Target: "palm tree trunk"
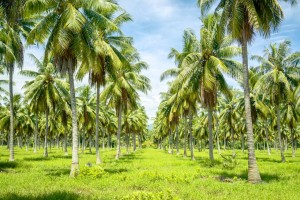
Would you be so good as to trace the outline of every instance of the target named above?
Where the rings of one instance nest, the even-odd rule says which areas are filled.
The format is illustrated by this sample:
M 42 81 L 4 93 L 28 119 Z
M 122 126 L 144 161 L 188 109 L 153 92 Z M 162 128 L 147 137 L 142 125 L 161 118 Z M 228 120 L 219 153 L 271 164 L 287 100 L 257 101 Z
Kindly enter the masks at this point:
M 236 155 L 235 154 L 235 144 L 234 137 L 234 133 L 233 128 L 231 123 L 231 128 L 230 128 L 232 140 L 232 156 Z
M 169 148 L 168 153 L 171 154 L 172 153 L 171 146 L 172 146 L 171 139 L 171 130 L 169 130 Z
M 28 135 L 26 135 L 26 151 L 28 151 L 29 142 Z
M 126 153 L 129 154 L 129 148 L 130 138 L 130 134 L 129 133 L 125 135 L 126 143 Z
M 108 145 L 107 143 L 108 148 L 111 148 L 111 136 L 109 132 L 108 133 Z
M 277 114 L 277 130 L 279 142 L 280 151 L 281 155 L 281 160 L 284 164 L 285 160 L 284 151 L 282 141 L 281 134 L 280 119 L 280 106 L 278 105 L 276 106 Z
M 101 163 L 101 159 L 99 149 L 99 117 L 100 101 L 100 86 L 97 82 L 96 95 L 96 123 L 95 121 L 96 127 L 96 136 L 95 140 L 96 154 L 96 164 L 100 164 Z
M 64 155 L 68 155 L 67 148 L 67 135 L 68 134 L 67 130 L 68 132 L 67 127 L 65 127 L 64 141 Z
M 122 122 L 122 104 L 120 101 L 118 109 L 118 124 L 117 139 L 117 148 L 116 159 L 118 160 L 120 156 L 121 152 L 121 147 L 120 140 L 121 130 L 122 126 L 121 128 Z
M 13 63 L 11 63 L 8 65 L 9 69 L 9 90 L 10 108 L 10 127 L 9 146 L 9 150 L 10 154 L 9 161 L 14 161 L 14 146 L 13 142 L 14 138 L 14 120 L 13 97 L 13 71 L 14 66 Z
M 49 128 L 48 124 L 49 112 L 47 108 L 46 110 L 46 114 L 45 112 L 46 118 L 46 130 L 45 135 L 44 150 L 44 156 L 47 157 L 48 157 L 48 148 L 47 144 L 48 146 L 47 140 Z
M 73 72 L 73 66 L 69 65 L 68 73 L 69 77 L 70 92 L 71 100 L 72 121 L 72 162 L 70 174 L 71 177 L 75 177 L 76 174 L 79 169 L 79 165 L 78 146 L 78 131 L 77 122 L 76 103 L 75 90 Z
M 36 114 L 34 115 L 36 116 L 35 123 L 34 138 L 34 153 L 37 153 L 37 141 L 38 127 L 38 115 Z
M 245 146 L 245 138 L 243 133 L 241 134 L 242 142 L 242 151 L 244 154 Z
M 184 120 L 184 128 L 185 126 L 184 131 L 184 157 L 187 157 L 187 118 L 185 115 Z
M 133 133 L 132 137 L 133 141 L 133 150 L 135 153 L 136 149 L 136 133 Z
M 82 154 L 84 154 L 85 148 L 85 129 L 82 133 Z
M 212 108 L 210 107 L 207 108 L 208 114 L 208 123 L 209 139 L 209 157 L 211 161 L 214 161 L 213 148 L 213 140 L 212 125 Z
M 179 155 L 179 135 L 178 124 L 176 127 L 176 145 L 177 155 Z
M 141 133 L 139 134 L 138 134 L 139 148 L 140 149 L 142 149 L 142 137 Z
M 271 155 L 270 151 L 269 142 L 269 134 L 268 125 L 266 121 L 265 126 L 266 136 L 266 140 L 268 155 L 270 156 Z
M 254 144 L 254 139 L 253 128 L 251 112 L 250 97 L 249 79 L 248 60 L 248 52 L 247 45 L 246 32 L 245 28 L 243 28 L 242 35 L 242 46 L 243 72 L 244 80 L 243 84 L 245 103 L 245 114 L 247 134 L 248 152 L 248 181 L 251 183 L 257 183 L 261 182 L 261 179 L 258 167 L 256 160 Z
M 89 136 L 89 153 L 92 153 L 92 137 L 90 133 Z
M 294 135 L 293 129 L 292 128 L 290 129 L 291 133 L 291 138 L 292 152 L 292 157 L 295 157 L 295 148 Z
M 191 156 L 191 160 L 195 160 L 194 155 L 194 150 L 193 139 L 192 124 L 193 118 L 193 114 L 191 110 L 190 112 L 189 121 L 190 141 L 190 146 Z

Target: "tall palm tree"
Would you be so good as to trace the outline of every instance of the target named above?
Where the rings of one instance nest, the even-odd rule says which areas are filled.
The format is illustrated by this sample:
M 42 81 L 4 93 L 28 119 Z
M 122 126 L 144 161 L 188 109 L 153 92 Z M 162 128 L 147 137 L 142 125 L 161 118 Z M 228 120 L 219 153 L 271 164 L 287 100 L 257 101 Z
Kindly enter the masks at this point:
M 256 82 L 255 88 L 258 92 L 265 95 L 267 94 L 270 98 L 270 100 L 276 109 L 277 123 L 277 131 L 281 153 L 281 161 L 285 162 L 284 150 L 282 142 L 282 136 L 280 124 L 281 124 L 281 115 L 280 111 L 281 107 L 281 104 L 286 102 L 292 95 L 292 87 L 298 86 L 300 78 L 298 64 L 294 65 L 293 61 L 300 58 L 299 52 L 291 53 L 291 44 L 288 40 L 278 44 L 271 44 L 269 49 L 265 49 L 265 56 L 253 56 L 252 58 L 257 60 L 262 63 L 261 69 L 265 74 L 261 76 L 257 83 Z
M 85 65 L 92 65 L 94 62 L 93 52 L 95 41 L 98 36 L 97 31 L 99 26 L 101 27 L 111 25 L 110 29 L 118 30 L 118 27 L 113 25 L 111 21 L 105 17 L 105 13 L 110 10 L 118 9 L 118 7 L 115 3 L 106 0 L 102 1 L 95 0 L 87 1 L 83 0 L 73 1 L 39 0 L 28 0 L 25 5 L 27 14 L 35 13 L 36 14 L 42 14 L 43 16 L 30 33 L 27 40 L 29 44 L 33 44 L 35 42 L 44 43 L 46 40 L 45 59 L 46 62 L 53 58 L 56 69 L 63 75 L 68 74 L 70 89 L 70 97 L 72 116 L 72 162 L 70 176 L 74 177 L 79 169 L 78 146 L 78 131 L 74 79 L 74 73 L 78 64 Z
M 46 117 L 45 120 L 45 141 L 44 156 L 48 158 L 48 146 L 47 141 L 48 143 L 49 129 L 49 114 L 52 112 L 50 111 L 55 109 L 57 104 L 64 101 L 64 96 L 68 95 L 67 88 L 68 90 L 68 84 L 55 76 L 56 72 L 54 67 L 52 63 L 48 63 L 47 67 L 45 69 L 44 73 L 38 75 L 33 81 L 27 82 L 24 86 L 25 90 L 25 99 L 31 106 L 32 110 L 39 112 L 44 112 Z
M 254 146 L 253 126 L 252 122 L 250 100 L 250 96 L 248 64 L 248 51 L 247 46 L 253 39 L 256 31 L 266 37 L 270 35 L 271 31 L 278 27 L 283 18 L 283 13 L 278 0 L 259 1 L 253 0 L 246 1 L 242 0 L 235 0 L 231 1 L 221 0 L 197 0 L 198 5 L 201 9 L 202 14 L 209 10 L 214 3 L 218 2 L 216 9 L 217 12 L 222 9 L 222 14 L 220 24 L 220 26 L 223 30 L 226 26 L 233 38 L 237 40 L 242 47 L 243 73 L 243 84 L 245 103 L 245 110 L 247 130 L 248 156 L 248 181 L 252 183 L 257 183 L 261 182 L 261 179 L 256 161 Z M 294 4 L 298 1 L 295 0 L 283 0 Z
M 9 160 L 14 162 L 14 147 L 13 145 L 14 133 L 13 98 L 13 78 L 14 68 L 16 64 L 20 69 L 23 65 L 23 54 L 24 50 L 21 35 L 26 35 L 29 30 L 30 23 L 26 22 L 23 17 L 23 7 L 26 0 L 18 0 L 12 1 L 0 0 L 0 8 L 1 12 L 0 23 L 1 28 L 0 33 L 1 46 L 5 48 L 2 56 L 4 59 L 5 68 L 6 68 L 9 74 L 9 84 L 10 110 L 10 156 Z
M 146 92 L 151 88 L 149 83 L 149 79 L 143 75 L 139 74 L 141 70 L 147 67 L 144 63 L 139 61 L 138 55 L 136 51 L 132 49 L 126 49 L 121 52 L 127 60 L 130 66 L 125 65 L 121 68 L 117 69 L 114 74 L 114 76 L 110 76 L 107 81 L 108 83 L 106 87 L 101 94 L 102 98 L 106 100 L 109 104 L 113 105 L 116 110 L 116 114 L 118 117 L 117 147 L 116 159 L 119 159 L 121 153 L 121 149 L 120 138 L 122 126 L 122 115 L 124 111 L 126 113 L 128 107 L 136 108 L 139 97 L 137 91 Z
M 218 27 L 219 23 L 219 16 L 215 15 L 210 15 L 203 19 L 203 24 L 201 31 L 200 52 L 190 53 L 184 60 L 182 65 L 184 66 L 182 72 L 178 75 L 179 78 L 175 80 L 175 85 L 180 86 L 184 81 L 189 83 L 190 85 L 196 93 L 200 93 L 201 101 L 202 106 L 207 109 L 208 115 L 209 143 L 209 158 L 214 161 L 213 150 L 212 118 L 214 108 L 216 107 L 217 101 L 217 92 L 218 90 L 227 95 L 231 95 L 230 91 L 224 77 L 224 73 L 230 74 L 234 76 L 239 74 L 238 70 L 240 68 L 239 64 L 231 59 L 233 57 L 239 55 L 240 49 L 234 46 L 232 46 L 233 40 L 229 37 L 219 33 Z

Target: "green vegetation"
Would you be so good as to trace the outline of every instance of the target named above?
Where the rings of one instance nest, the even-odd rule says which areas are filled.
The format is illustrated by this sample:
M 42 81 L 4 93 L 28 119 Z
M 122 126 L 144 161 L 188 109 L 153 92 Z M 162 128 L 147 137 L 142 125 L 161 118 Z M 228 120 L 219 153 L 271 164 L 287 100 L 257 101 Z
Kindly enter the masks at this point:
M 114 150 L 101 150 L 103 162 L 100 166 L 92 164 L 92 167 L 86 166 L 95 161 L 94 154 L 80 154 L 80 168 L 83 172 L 74 179 L 69 179 L 69 164 L 70 156 L 63 156 L 63 149 L 51 149 L 48 158 L 43 157 L 42 149 L 34 156 L 31 151 L 16 149 L 16 162 L 7 162 L 9 152 L 2 146 L 0 156 L 0 199 L 121 199 L 292 199 L 300 199 L 298 187 L 300 183 L 300 158 L 291 158 L 291 151 L 286 152 L 287 163 L 280 163 L 280 151 L 272 150 L 272 156 L 268 156 L 266 151 L 257 151 L 257 159 L 263 181 L 263 184 L 253 185 L 247 184 L 247 155 L 238 150 L 235 160 L 236 164 L 226 161 L 220 156 L 216 154 L 214 164 L 208 158 L 208 153 L 195 151 L 196 162 L 186 158 L 181 155 L 173 156 L 162 150 L 147 148 L 130 154 L 126 154 L 116 161 Z M 226 158 L 231 156 L 231 151 L 226 151 L 221 153 Z

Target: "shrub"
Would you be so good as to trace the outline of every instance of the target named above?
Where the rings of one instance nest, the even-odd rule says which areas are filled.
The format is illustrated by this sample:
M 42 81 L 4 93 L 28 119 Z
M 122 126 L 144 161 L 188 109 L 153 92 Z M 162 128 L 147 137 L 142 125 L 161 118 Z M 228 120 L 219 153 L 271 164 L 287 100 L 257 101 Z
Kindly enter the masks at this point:
M 97 166 L 84 166 L 80 171 L 80 172 L 79 176 L 88 177 L 95 178 L 93 179 L 100 178 L 105 174 L 105 173 L 104 169 L 102 167 L 95 165 Z

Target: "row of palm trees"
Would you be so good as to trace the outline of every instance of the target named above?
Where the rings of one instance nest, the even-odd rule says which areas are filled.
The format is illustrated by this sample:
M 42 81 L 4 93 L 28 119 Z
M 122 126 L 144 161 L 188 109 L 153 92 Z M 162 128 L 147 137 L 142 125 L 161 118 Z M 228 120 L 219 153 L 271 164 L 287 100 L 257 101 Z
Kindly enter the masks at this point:
M 64 97 L 65 102 L 69 102 L 72 121 L 72 163 L 70 176 L 74 177 L 79 168 L 78 151 L 78 106 L 76 102 L 75 78 L 81 79 L 88 74 L 91 87 L 96 88 L 95 135 L 97 163 L 101 162 L 98 143 L 99 135 L 100 87 L 105 86 L 101 94 L 106 103 L 115 108 L 118 118 L 118 149 L 116 157 L 118 159 L 120 155 L 120 142 L 122 114 L 137 107 L 139 99 L 137 91 L 145 92 L 150 89 L 149 80 L 139 73 L 148 66 L 139 60 L 139 56 L 132 44 L 132 38 L 124 36 L 120 27 L 123 23 L 131 20 L 129 14 L 116 3 L 109 0 L 102 1 L 94 0 L 87 1 L 83 0 L 72 1 L 58 0 L 16 0 L 12 1 L 0 0 L 0 51 L 1 63 L 9 74 L 10 132 L 10 161 L 14 161 L 14 138 L 15 126 L 13 84 L 13 77 L 15 65 L 22 69 L 24 53 L 24 40 L 27 45 L 33 45 L 40 44 L 44 46 L 44 56 L 43 61 L 39 63 L 39 70 L 35 75 L 35 80 L 25 85 L 26 90 L 25 99 L 36 116 L 42 112 L 46 115 L 46 138 L 49 131 L 49 114 L 59 106 L 66 108 L 66 105 L 61 104 Z M 59 76 L 68 78 L 68 85 L 58 78 Z M 60 115 L 66 117 L 68 111 L 66 109 Z M 69 97 L 65 97 L 66 93 L 69 93 Z
M 254 183 L 262 182 L 256 161 L 254 141 L 254 129 L 256 130 L 257 117 L 260 107 L 269 108 L 270 112 L 276 109 L 278 139 L 283 162 L 284 158 L 281 136 L 282 130 L 280 126 L 282 121 L 280 118 L 283 104 L 290 100 L 290 94 L 297 91 L 299 80 L 299 53 L 290 54 L 290 43 L 272 44 L 270 50 L 266 49 L 264 57 L 253 56 L 262 65 L 249 71 L 248 62 L 248 44 L 254 40 L 255 33 L 259 33 L 265 37 L 269 36 L 272 31 L 277 29 L 283 18 L 283 12 L 278 1 L 245 1 L 239 0 L 225 1 L 198 0 L 198 5 L 201 9 L 203 26 L 200 31 L 200 42 L 191 30 L 185 30 L 183 38 L 184 43 L 182 51 L 172 49 L 169 56 L 174 59 L 178 67 L 166 71 L 161 75 L 162 80 L 170 76 L 176 77 L 173 81 L 169 83 L 169 91 L 162 95 L 162 101 L 159 107 L 154 127 L 157 139 L 161 143 L 167 136 L 172 145 L 174 131 L 177 147 L 178 145 L 179 123 L 184 123 L 184 142 L 187 138 L 186 132 L 190 133 L 189 144 L 193 160 L 193 137 L 198 136 L 195 130 L 207 132 L 210 159 L 214 161 L 213 146 L 215 136 L 229 129 L 231 133 L 233 140 L 239 129 L 246 132 L 248 152 L 248 181 Z M 236 95 L 226 83 L 225 73 L 239 81 L 244 91 L 244 95 Z M 235 99 L 240 99 L 238 120 L 233 121 L 233 112 L 236 108 Z M 213 5 L 217 6 L 214 14 L 207 14 Z M 233 59 L 242 54 L 242 64 Z M 266 119 L 271 120 L 272 116 L 263 111 Z M 240 128 L 233 128 L 239 120 Z M 294 5 L 297 1 L 287 1 Z M 226 124 L 225 129 L 221 129 L 222 124 Z M 298 99 L 297 93 L 294 98 Z M 236 41 L 240 47 L 236 46 Z

